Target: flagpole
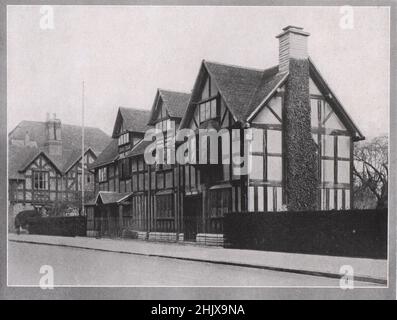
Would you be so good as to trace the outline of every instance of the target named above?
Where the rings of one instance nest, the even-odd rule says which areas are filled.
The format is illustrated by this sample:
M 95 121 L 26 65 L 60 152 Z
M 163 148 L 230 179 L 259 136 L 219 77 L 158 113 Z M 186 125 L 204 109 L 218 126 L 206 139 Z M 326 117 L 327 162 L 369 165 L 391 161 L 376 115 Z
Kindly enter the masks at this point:
M 81 145 L 82 143 L 81 154 L 82 159 L 81 162 L 82 173 L 81 176 L 81 185 L 82 205 L 81 214 L 84 215 L 84 183 L 85 179 L 84 170 L 85 159 L 84 152 L 84 120 L 85 98 L 85 84 L 83 80 L 82 85 L 82 138 Z

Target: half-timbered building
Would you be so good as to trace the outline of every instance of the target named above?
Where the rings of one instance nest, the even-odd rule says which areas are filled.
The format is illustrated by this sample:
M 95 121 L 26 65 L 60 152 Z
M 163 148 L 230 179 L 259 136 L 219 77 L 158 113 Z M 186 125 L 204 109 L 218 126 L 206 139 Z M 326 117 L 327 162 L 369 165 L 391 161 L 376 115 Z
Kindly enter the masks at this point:
M 365 139 L 309 57 L 307 49 L 308 33 L 298 27 L 287 26 L 279 36 L 279 64 L 266 69 L 256 69 L 213 62 L 203 60 L 191 94 L 158 90 L 150 113 L 145 123 L 141 121 L 144 117 L 140 115 L 138 120 L 122 116 L 123 110 L 118 111 L 113 140 L 93 165 L 98 189 L 97 197 L 92 204 L 88 234 L 122 235 L 154 240 L 191 241 L 213 244 L 223 244 L 223 217 L 230 212 L 263 211 L 286 211 L 348 209 L 352 207 L 352 170 L 354 141 Z M 142 138 L 144 130 L 150 127 L 164 132 L 163 138 L 154 142 L 161 146 L 166 160 L 184 145 L 183 129 L 190 129 L 195 137 L 191 150 L 195 158 L 206 161 L 195 161 L 145 164 L 144 153 L 153 143 Z M 219 142 L 214 156 L 211 135 L 200 136 L 200 129 L 210 129 L 218 133 L 215 140 Z M 169 143 L 173 138 L 166 134 L 176 130 L 175 144 Z M 134 132 L 142 133 L 133 144 Z M 120 141 L 129 142 L 126 148 Z M 119 128 L 128 128 L 125 132 Z
M 81 127 L 62 123 L 54 115 L 53 119 L 48 117 L 47 122 L 22 121 L 9 133 L 8 164 L 9 196 L 9 229 L 12 231 L 15 217 L 21 210 L 38 209 L 51 213 L 59 210 L 61 206 L 65 208 L 70 205 L 77 209 L 81 205 L 82 177 Z M 101 153 L 110 140 L 108 135 L 99 129 L 91 127 L 85 127 L 84 174 L 85 198 L 94 197 L 94 175 L 87 170 L 87 165 L 93 163 L 99 153 Z

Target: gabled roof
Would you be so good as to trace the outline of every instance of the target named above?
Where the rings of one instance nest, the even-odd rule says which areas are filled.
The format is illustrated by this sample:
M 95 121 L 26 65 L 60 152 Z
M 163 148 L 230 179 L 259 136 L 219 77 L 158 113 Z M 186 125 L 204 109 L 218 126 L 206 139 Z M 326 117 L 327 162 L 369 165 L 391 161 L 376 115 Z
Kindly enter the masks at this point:
M 98 167 L 103 166 L 110 163 L 114 161 L 118 158 L 119 155 L 118 150 L 118 140 L 116 139 L 112 139 L 110 143 L 108 145 L 103 151 L 103 152 L 99 154 L 97 158 L 89 167 L 89 169 L 92 169 Z
M 310 76 L 319 88 L 319 89 L 328 100 L 327 100 L 333 107 L 333 109 L 336 114 L 354 135 L 354 141 L 364 140 L 365 137 L 358 128 L 352 119 L 339 100 L 336 96 L 320 73 L 318 69 L 314 64 L 311 58 L 309 58 L 309 66 Z
M 97 204 L 99 199 L 100 200 L 101 200 L 103 204 L 108 204 L 119 203 L 125 200 L 131 195 L 132 195 L 132 192 L 126 193 L 122 193 L 107 191 L 101 191 L 99 192 L 98 192 L 97 196 L 94 201 L 95 204 Z
M 272 76 L 278 73 L 278 67 L 273 67 L 266 70 L 253 69 L 204 61 L 204 64 L 211 77 L 215 82 L 230 111 L 237 121 L 244 121 L 247 113 L 247 109 L 251 101 L 259 86 L 264 84 Z
M 8 179 L 24 179 L 24 175 L 19 172 L 20 168 L 28 163 L 29 160 L 34 158 L 38 153 L 38 149 L 34 147 L 25 147 L 10 145 L 8 151 Z
M 9 139 L 24 140 L 27 132 L 31 141 L 37 141 L 38 148 L 43 147 L 46 141 L 46 136 L 45 132 L 46 126 L 46 122 L 30 121 L 23 120 L 9 133 Z M 85 127 L 85 145 L 93 150 L 97 154 L 103 150 L 109 142 L 110 138 L 105 132 L 98 128 L 92 127 Z M 63 148 L 73 150 L 81 148 L 81 126 L 66 124 L 61 123 L 61 132 Z
M 150 119 L 148 123 L 149 125 L 153 125 L 157 115 L 157 107 L 159 103 L 160 99 L 167 110 L 169 116 L 173 118 L 182 118 L 187 108 L 190 98 L 190 93 L 179 92 L 161 89 L 158 89 L 156 95 L 152 108 L 151 113 Z
M 272 96 L 276 89 L 282 86 L 288 77 L 288 72 L 279 73 L 277 66 L 262 70 L 242 67 L 211 62 L 203 60 L 200 70 L 193 89 L 191 100 L 181 123 L 180 128 L 186 128 L 189 124 L 190 119 L 193 113 L 195 105 L 194 104 L 198 98 L 197 92 L 200 86 L 200 82 L 204 77 L 206 72 L 211 76 L 227 106 L 236 121 L 243 123 L 252 119 L 255 115 L 268 101 Z M 326 93 L 325 96 L 331 95 L 330 104 L 333 105 L 336 113 L 354 135 L 356 140 L 364 139 L 364 137 L 325 81 L 313 63 L 311 59 L 309 59 L 310 76 L 319 84 L 319 89 Z
M 229 110 L 236 121 L 245 122 L 249 114 L 255 107 L 255 103 L 260 100 L 273 90 L 276 85 L 285 74 L 278 72 L 278 65 L 267 69 L 257 69 L 218 63 L 203 60 L 196 82 L 193 89 L 191 102 L 181 124 L 181 128 L 186 127 L 194 108 L 194 100 L 197 99 L 196 92 L 200 86 L 200 82 L 206 72 L 207 72 L 215 83 Z
M 60 168 L 61 164 L 59 162 L 57 165 L 56 161 L 54 161 L 54 157 L 52 160 L 44 151 L 40 150 L 37 150 L 37 152 L 33 154 L 33 156 L 26 161 L 19 169 L 20 172 L 27 170 L 29 165 L 36 160 L 39 156 L 43 156 L 59 173 L 62 173 L 62 168 Z M 55 158 L 55 160 L 58 160 L 58 159 Z
M 50 164 L 61 174 L 67 173 L 73 166 L 76 162 L 80 161 L 81 157 L 81 150 L 67 150 L 60 156 L 50 156 L 46 151 L 41 148 L 31 147 L 24 147 L 20 146 L 10 145 L 9 150 L 9 179 L 23 179 L 24 177 L 22 173 L 27 169 L 29 165 L 33 162 L 40 156 L 45 157 Z M 91 152 L 95 155 L 89 147 L 84 153 Z
M 257 88 L 256 91 L 252 97 L 251 101 L 248 106 L 246 112 L 245 119 L 249 121 L 262 105 L 267 102 L 269 98 L 273 95 L 274 91 L 281 86 L 288 77 L 288 73 L 272 73 L 268 74 L 264 71 L 264 75 L 260 84 Z M 273 69 L 267 69 L 270 71 Z
M 63 170 L 65 173 L 69 171 L 77 162 L 81 161 L 82 156 L 81 155 L 81 149 L 79 150 L 77 149 L 72 151 L 71 155 L 64 165 L 63 168 Z M 91 148 L 86 148 L 84 154 L 91 153 L 96 157 L 95 153 L 93 152 Z
M 26 146 L 22 144 L 14 144 L 10 143 L 8 153 L 9 164 L 8 173 L 9 179 L 23 179 L 21 172 L 39 156 L 44 155 L 54 167 L 57 170 L 61 173 L 65 173 L 72 166 L 81 159 L 81 127 L 73 125 L 61 124 L 62 132 L 61 131 L 62 143 L 62 155 L 56 156 L 48 154 L 45 147 L 46 136 L 45 131 L 45 122 L 27 121 L 21 121 L 9 134 L 9 140 L 23 141 L 28 133 L 30 141 L 36 141 L 35 146 Z M 89 150 L 95 154 L 100 153 L 109 141 L 109 136 L 100 129 L 91 127 L 85 127 L 85 136 L 86 152 Z
M 147 110 L 132 108 L 119 107 L 114 127 L 112 135 L 112 139 L 117 137 L 117 131 L 122 121 L 124 129 L 133 132 L 139 132 L 143 133 L 150 128 L 148 125 L 148 121 L 151 113 Z

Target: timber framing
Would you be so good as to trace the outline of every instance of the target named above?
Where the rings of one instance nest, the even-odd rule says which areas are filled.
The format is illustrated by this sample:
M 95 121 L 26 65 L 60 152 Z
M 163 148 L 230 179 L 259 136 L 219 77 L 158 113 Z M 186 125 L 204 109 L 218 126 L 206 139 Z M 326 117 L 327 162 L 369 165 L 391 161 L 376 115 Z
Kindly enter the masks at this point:
M 124 115 L 127 111 L 119 109 L 113 132 L 114 141 L 127 131 L 132 136 L 142 140 L 125 148 L 118 148 L 113 140 L 90 168 L 95 174 L 95 192 L 102 195 L 109 191 L 122 200 L 106 204 L 99 195 L 94 202 L 87 205 L 89 234 L 97 236 L 125 236 L 143 239 L 167 241 L 194 241 L 210 245 L 223 245 L 223 217 L 232 212 L 257 211 L 272 212 L 276 211 L 349 209 L 353 206 L 352 173 L 354 141 L 365 139 L 310 59 L 306 57 L 296 60 L 306 68 L 294 68 L 293 58 L 283 62 L 283 72 L 276 66 L 263 70 L 224 64 L 202 60 L 191 94 L 160 89 L 156 92 L 150 113 L 144 114 L 146 127 L 160 129 L 165 133 L 170 128 L 176 131 L 176 138 L 181 129 L 191 129 L 198 135 L 199 129 L 210 128 L 229 130 L 229 164 L 161 164 L 147 165 L 144 160 L 144 151 L 151 144 L 135 133 L 142 132 L 142 123 L 136 128 L 136 121 Z M 233 156 L 245 156 L 251 170 L 244 174 L 238 173 L 242 165 L 233 163 Z M 301 180 L 295 176 L 310 176 L 310 188 Z M 106 168 L 106 180 L 99 180 L 99 172 Z M 302 161 L 311 154 L 309 163 L 302 169 Z M 292 27 L 286 27 L 283 34 L 294 32 Z M 245 138 L 247 129 L 252 131 L 250 140 Z M 304 121 L 304 133 L 299 129 L 301 125 L 298 121 Z M 158 146 L 164 148 L 167 135 Z M 304 89 L 301 84 L 300 77 L 304 77 Z

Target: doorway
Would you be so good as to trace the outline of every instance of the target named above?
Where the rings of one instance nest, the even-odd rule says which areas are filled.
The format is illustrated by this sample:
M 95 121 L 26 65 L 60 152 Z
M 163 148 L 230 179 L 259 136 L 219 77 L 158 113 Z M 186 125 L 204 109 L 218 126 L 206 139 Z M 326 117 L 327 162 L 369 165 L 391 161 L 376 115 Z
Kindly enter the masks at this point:
M 202 215 L 202 195 L 195 195 L 193 196 L 186 196 L 184 200 L 184 214 L 183 218 L 184 224 L 184 241 L 196 241 L 196 236 L 199 231 Z

